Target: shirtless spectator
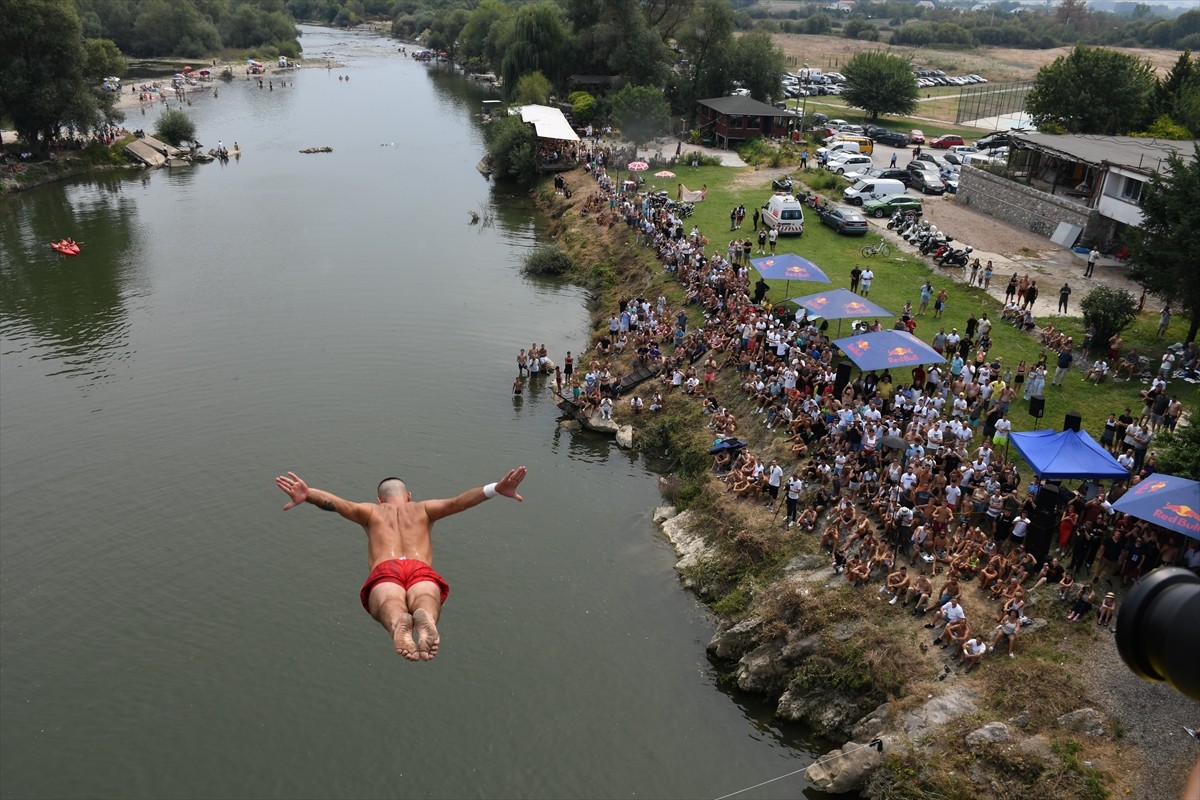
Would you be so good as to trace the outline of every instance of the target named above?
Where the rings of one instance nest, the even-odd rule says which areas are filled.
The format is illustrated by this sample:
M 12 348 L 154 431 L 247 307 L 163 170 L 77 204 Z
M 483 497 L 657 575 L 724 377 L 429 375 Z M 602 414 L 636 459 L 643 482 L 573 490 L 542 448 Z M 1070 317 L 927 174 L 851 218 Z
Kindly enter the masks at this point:
M 901 566 L 897 571 L 891 573 L 887 576 L 885 586 L 882 591 L 890 594 L 889 605 L 895 605 L 901 594 L 905 593 L 908 589 L 910 584 L 910 579 L 905 566 Z
M 431 528 L 436 521 L 473 507 L 498 494 L 521 501 L 517 488 L 527 474 L 524 466 L 511 470 L 498 482 L 470 489 L 453 498 L 414 502 L 404 482 L 398 478 L 385 478 L 378 486 L 376 503 L 352 503 L 328 492 L 310 487 L 294 473 L 276 477 L 276 485 L 290 497 L 284 511 L 306 502 L 358 524 L 366 531 L 370 573 L 360 592 L 360 600 L 365 610 L 389 632 L 396 652 L 409 661 L 430 660 L 438 654 L 440 638 L 436 624 L 449 593 L 449 585 L 432 567 Z
M 854 556 L 849 563 L 847 573 L 846 573 L 848 582 L 854 586 L 865 586 L 869 580 L 870 570 L 870 565 L 857 556 Z
M 913 615 L 916 616 L 922 613 L 933 591 L 931 583 L 927 574 L 923 573 L 908 587 L 905 593 L 905 597 L 902 605 L 907 606 L 910 600 L 914 601 Z

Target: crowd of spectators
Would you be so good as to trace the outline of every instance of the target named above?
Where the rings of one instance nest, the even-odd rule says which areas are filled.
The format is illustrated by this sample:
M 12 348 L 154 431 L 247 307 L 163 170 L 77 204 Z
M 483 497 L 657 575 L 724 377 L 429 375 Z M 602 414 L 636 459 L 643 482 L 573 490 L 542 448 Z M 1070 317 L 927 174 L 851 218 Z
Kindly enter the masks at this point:
M 865 371 L 838 389 L 834 347 L 823 326 L 785 309 L 754 302 L 750 295 L 750 265 L 738 252 L 706 251 L 707 239 L 666 207 L 654 206 L 615 187 L 600 168 L 594 171 L 601 190 L 585 204 L 604 226 L 624 224 L 685 289 L 687 305 L 700 309 L 703 326 L 691 329 L 684 309 L 667 309 L 665 297 L 622 299 L 593 355 L 601 376 L 609 369 L 608 354 L 634 349 L 633 370 L 643 366 L 656 376 L 653 407 L 662 407 L 662 395 L 681 392 L 701 402 L 718 442 L 761 425 L 765 450 L 787 454 L 773 459 L 739 443 L 718 450 L 712 465 L 728 495 L 779 512 L 782 493 L 785 527 L 818 534 L 837 572 L 855 587 L 878 584 L 889 605 L 908 607 L 937 631 L 934 643 L 948 648 L 971 669 L 996 646 L 1014 657 L 1030 594 L 1044 586 L 1066 607 L 1065 618 L 1111 624 L 1116 591 L 1096 601 L 1102 585 L 1114 589 L 1163 564 L 1178 564 L 1200 571 L 1200 543 L 1114 511 L 1112 505 L 1127 489 L 1156 471 L 1147 446 L 1154 429 L 1174 425 L 1183 409 L 1156 385 L 1143 392 L 1143 412 L 1111 417 L 1102 440 L 1115 451 L 1128 443 L 1130 479 L 1105 487 L 1089 481 L 1065 492 L 1065 509 L 1055 518 L 1051 553 L 1042 561 L 1027 549 L 1042 483 L 1024 480 L 1006 454 L 1010 407 L 1017 397 L 1043 392 L 1048 359 L 1008 368 L 991 352 L 989 315 L 971 313 L 962 328 L 940 329 L 932 343 L 950 362 L 902 371 Z M 740 420 L 712 393 L 718 371 L 733 371 L 746 403 Z M 1012 291 L 1025 305 L 1036 284 L 1013 280 Z M 962 610 L 964 584 L 973 583 L 971 622 Z M 1070 345 L 1048 327 L 1041 335 L 1070 353 Z M 1070 366 L 1058 360 L 1055 383 Z

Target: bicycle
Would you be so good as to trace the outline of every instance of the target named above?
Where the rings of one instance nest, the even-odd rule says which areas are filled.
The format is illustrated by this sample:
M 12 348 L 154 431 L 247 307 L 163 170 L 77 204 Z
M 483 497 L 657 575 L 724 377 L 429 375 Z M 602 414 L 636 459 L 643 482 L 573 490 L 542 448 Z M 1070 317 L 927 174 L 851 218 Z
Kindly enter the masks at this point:
M 887 243 L 881 237 L 880 241 L 874 245 L 869 245 L 862 248 L 861 252 L 864 257 L 872 257 L 877 254 L 886 256 L 890 253 L 890 249 Z

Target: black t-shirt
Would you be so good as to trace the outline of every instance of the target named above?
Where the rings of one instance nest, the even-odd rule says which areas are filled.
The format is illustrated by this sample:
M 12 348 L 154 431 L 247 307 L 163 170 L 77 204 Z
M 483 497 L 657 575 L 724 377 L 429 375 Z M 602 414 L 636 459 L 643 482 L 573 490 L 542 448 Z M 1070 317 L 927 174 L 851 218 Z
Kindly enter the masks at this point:
M 1065 568 L 1060 564 L 1052 564 L 1047 567 L 1047 582 L 1056 582 L 1060 581 L 1065 573 Z

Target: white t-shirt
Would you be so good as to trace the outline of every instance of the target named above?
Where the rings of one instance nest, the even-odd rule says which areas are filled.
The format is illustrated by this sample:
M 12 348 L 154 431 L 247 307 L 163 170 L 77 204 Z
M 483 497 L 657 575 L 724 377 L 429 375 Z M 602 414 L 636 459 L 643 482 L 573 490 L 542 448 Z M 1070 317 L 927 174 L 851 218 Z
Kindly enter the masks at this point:
M 961 605 L 955 605 L 952 601 L 948 601 L 941 609 L 944 619 L 950 622 L 965 619 L 965 613 Z

